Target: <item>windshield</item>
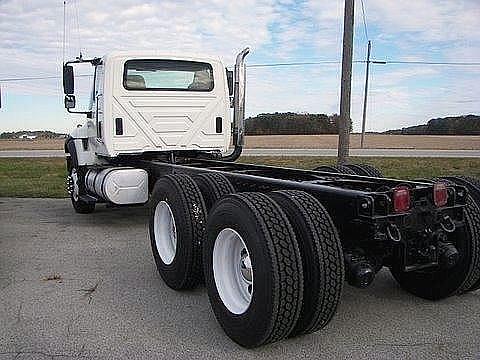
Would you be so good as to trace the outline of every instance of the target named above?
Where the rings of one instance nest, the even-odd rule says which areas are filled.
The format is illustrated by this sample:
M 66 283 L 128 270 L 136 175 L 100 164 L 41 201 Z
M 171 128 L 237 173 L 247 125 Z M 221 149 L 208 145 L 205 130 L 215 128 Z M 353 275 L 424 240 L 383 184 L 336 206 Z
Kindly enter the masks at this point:
M 209 63 L 175 60 L 160 60 L 154 59 L 152 60 L 130 60 L 125 63 L 124 77 L 123 82 L 125 89 L 130 90 L 152 90 L 175 91 L 212 91 L 214 84 L 212 67 Z

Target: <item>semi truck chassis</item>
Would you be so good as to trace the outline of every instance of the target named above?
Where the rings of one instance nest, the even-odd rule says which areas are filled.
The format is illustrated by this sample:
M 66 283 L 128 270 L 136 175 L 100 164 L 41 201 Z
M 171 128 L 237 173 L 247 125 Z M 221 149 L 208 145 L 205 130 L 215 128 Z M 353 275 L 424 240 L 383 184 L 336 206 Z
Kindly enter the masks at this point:
M 161 277 L 172 290 L 187 290 L 205 284 L 215 317 L 230 338 L 245 347 L 254 347 L 291 337 L 315 332 L 328 324 L 336 312 L 345 282 L 360 288 L 368 287 L 382 267 L 387 267 L 403 289 L 425 299 L 436 300 L 480 289 L 480 181 L 474 178 L 452 176 L 431 180 L 408 181 L 384 178 L 378 170 L 364 164 L 324 166 L 309 170 L 237 163 L 244 145 L 245 99 L 245 58 L 250 49 L 246 48 L 237 55 L 233 72 L 226 69 L 218 59 L 151 54 L 121 53 L 88 60 L 79 58 L 64 65 L 65 106 L 70 113 L 86 114 L 87 121 L 72 132 L 65 145 L 67 156 L 67 187 L 73 206 L 78 213 L 91 213 L 100 201 L 114 206 L 149 205 L 149 234 L 154 261 Z M 89 62 L 96 68 L 89 111 L 76 111 L 73 64 Z M 168 83 L 179 74 L 184 74 L 172 83 Z
M 468 192 L 478 195 L 465 179 L 452 178 L 433 181 L 407 181 L 327 171 L 304 170 L 272 166 L 235 163 L 171 153 L 162 155 L 126 156 L 116 158 L 106 165 L 92 167 L 99 171 L 106 168 L 141 168 L 148 173 L 151 245 L 159 273 L 167 284 L 177 290 L 193 288 L 205 281 L 215 315 L 228 335 L 243 346 L 254 347 L 286 337 L 312 332 L 324 327 L 335 313 L 345 280 L 352 286 L 363 288 L 369 286 L 382 267 L 388 267 L 401 286 L 416 295 L 433 301 L 480 288 L 480 248 L 478 232 L 480 227 L 478 204 Z M 98 196 L 87 192 L 82 195 L 85 202 L 103 202 Z M 229 244 L 217 251 L 215 244 L 219 241 Z M 446 196 L 445 203 L 438 204 L 437 196 Z M 266 286 L 268 295 L 259 291 L 257 286 Z M 408 203 L 402 203 L 403 194 L 408 194 Z M 158 238 L 173 240 L 162 245 Z M 252 317 L 260 319 L 252 326 Z M 285 266 L 274 266 L 283 260 Z M 437 187 L 445 192 L 436 194 Z M 231 286 L 232 278 L 239 283 Z M 257 279 L 255 290 L 252 280 Z M 262 269 L 267 264 L 270 268 Z

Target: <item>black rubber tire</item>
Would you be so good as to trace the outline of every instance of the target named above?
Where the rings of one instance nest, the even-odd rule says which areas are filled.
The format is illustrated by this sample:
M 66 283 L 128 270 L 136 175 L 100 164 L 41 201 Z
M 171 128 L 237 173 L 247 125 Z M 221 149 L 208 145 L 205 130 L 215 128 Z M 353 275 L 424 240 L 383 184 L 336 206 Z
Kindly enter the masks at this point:
M 465 210 L 466 226 L 456 230 L 453 234 L 456 238 L 456 244 L 461 256 L 459 262 L 451 269 L 417 271 L 409 272 L 403 272 L 394 264 L 390 269 L 392 274 L 402 288 L 415 295 L 430 300 L 439 300 L 454 295 L 458 295 L 468 291 L 479 280 L 480 274 L 480 239 L 479 235 L 480 227 L 480 211 L 473 199 L 469 196 Z
M 74 209 L 76 213 L 83 214 L 88 214 L 94 212 L 96 203 L 92 202 L 88 202 L 90 203 L 85 202 L 80 199 L 76 200 L 71 195 L 70 198 Z
M 207 210 L 210 211 L 216 201 L 217 201 L 224 196 L 235 193 L 235 189 L 231 183 L 223 174 L 217 173 L 203 173 L 193 177 L 199 188 L 203 196 Z
M 94 212 L 96 204 L 95 202 L 87 202 L 83 201 L 79 198 L 75 199 L 73 195 L 70 195 L 70 199 L 73 207 L 76 213 L 83 214 L 89 214 L 93 212 Z M 83 187 L 81 184 L 83 183 L 83 176 L 81 172 L 77 169 L 75 169 L 76 172 L 79 180 L 80 184 L 78 185 L 80 189 L 80 193 L 82 193 Z M 69 172 L 73 171 L 74 170 L 73 166 Z
M 358 163 L 360 164 L 346 164 L 345 166 L 352 170 L 355 174 L 362 176 L 375 177 L 383 178 L 384 176 L 382 172 L 377 168 L 368 164 Z
M 469 192 L 469 193 L 475 201 L 480 208 L 480 180 L 474 177 L 468 176 L 449 176 L 443 178 L 453 182 L 458 185 L 465 186 Z
M 181 174 L 163 176 L 155 184 L 150 200 L 151 212 L 150 210 L 149 232 L 154 259 L 160 276 L 169 287 L 176 290 L 191 289 L 199 285 L 203 280 L 202 247 L 206 237 L 206 223 L 207 213 L 202 195 L 196 183 L 190 176 Z M 176 252 L 173 261 L 168 265 L 163 262 L 159 254 L 156 246 L 154 226 L 154 218 L 156 207 L 160 201 L 166 201 L 170 207 L 175 221 L 177 236 Z
M 321 329 L 328 324 L 336 312 L 342 293 L 345 276 L 343 253 L 342 246 L 335 226 L 327 211 L 318 200 L 306 192 L 293 190 L 286 191 L 276 191 L 268 194 L 285 212 L 294 230 L 299 245 L 303 268 L 304 284 L 303 303 L 299 319 L 290 336 L 311 333 Z
M 70 155 L 67 158 L 67 171 L 70 172 L 72 168 L 78 168 L 79 164 L 78 163 L 78 158 L 75 145 L 73 138 L 70 137 L 70 136 L 66 139 L 64 149 L 65 147 L 65 153 Z
M 458 178 L 460 178 L 468 182 L 477 189 L 478 192 L 480 192 L 480 178 L 475 177 L 471 176 L 458 176 Z
M 452 176 L 444 178 L 455 183 L 459 185 L 465 186 L 469 192 L 469 193 L 475 204 L 470 206 L 473 208 L 477 207 L 477 213 L 480 213 L 480 180 L 474 177 L 468 176 Z M 479 279 L 470 286 L 465 289 L 465 292 L 480 290 L 480 276 L 479 274 Z M 480 237 L 480 227 L 477 231 L 477 237 Z M 477 222 L 477 226 L 479 226 L 480 222 Z M 478 271 L 480 274 L 480 269 L 479 267 Z M 480 243 L 480 239 L 478 239 L 479 244 Z M 472 210 L 470 212 L 474 211 L 476 210 Z M 480 267 L 480 264 L 478 266 Z
M 356 173 L 352 170 L 345 166 L 341 165 L 323 165 L 312 169 L 315 171 L 320 171 L 336 173 L 345 174 L 355 175 Z
M 288 220 L 286 215 L 276 203 L 266 195 L 259 193 L 239 193 L 226 196 L 215 204 L 208 219 L 208 239 L 204 247 L 204 269 L 206 286 L 213 311 L 218 321 L 226 333 L 232 340 L 245 347 L 251 348 L 283 339 L 289 336 L 299 317 L 302 303 L 303 289 L 303 274 L 300 253 L 293 229 Z M 252 297 L 249 307 L 241 314 L 235 314 L 229 311 L 220 298 L 216 285 L 213 270 L 213 250 L 218 233 L 225 228 L 232 228 L 241 235 L 250 254 L 252 264 L 254 284 Z

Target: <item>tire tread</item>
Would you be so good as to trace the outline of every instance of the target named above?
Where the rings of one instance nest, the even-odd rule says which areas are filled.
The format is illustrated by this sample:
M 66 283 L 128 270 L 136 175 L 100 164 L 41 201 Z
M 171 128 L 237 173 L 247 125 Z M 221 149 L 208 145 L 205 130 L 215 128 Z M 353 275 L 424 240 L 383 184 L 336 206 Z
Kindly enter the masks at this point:
M 300 315 L 303 293 L 303 274 L 301 264 L 300 252 L 295 237 L 293 230 L 286 216 L 277 204 L 266 195 L 259 193 L 240 193 L 235 195 L 250 207 L 257 216 L 261 225 L 263 231 L 270 236 L 266 236 L 268 249 L 272 258 L 273 273 L 280 278 L 276 282 L 278 288 L 274 290 L 279 294 L 276 296 L 277 302 L 276 307 L 273 312 L 274 316 L 273 327 L 270 334 L 263 343 L 265 344 L 277 341 L 287 337 L 294 327 Z
M 305 334 L 314 332 L 326 326 L 331 320 L 335 314 L 340 301 L 345 277 L 345 273 L 342 246 L 335 226 L 327 211 L 319 201 L 311 195 L 302 191 L 294 190 L 284 190 L 271 193 L 274 200 L 279 198 L 280 196 L 294 204 L 295 209 L 304 220 L 311 235 L 309 240 L 313 248 L 313 261 L 319 263 L 318 271 L 304 268 L 304 278 L 307 271 L 316 272 L 312 275 L 320 277 L 318 289 L 310 289 L 308 284 L 304 284 L 304 300 L 308 291 L 316 291 L 313 309 L 308 309 L 303 306 L 299 320 L 291 335 Z M 278 200 L 280 205 L 283 201 Z

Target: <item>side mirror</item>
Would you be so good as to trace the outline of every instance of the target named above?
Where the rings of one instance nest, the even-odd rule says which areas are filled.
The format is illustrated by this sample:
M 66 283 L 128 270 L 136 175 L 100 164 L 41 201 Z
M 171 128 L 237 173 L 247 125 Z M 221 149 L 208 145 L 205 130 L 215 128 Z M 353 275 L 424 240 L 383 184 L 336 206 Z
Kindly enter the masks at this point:
M 76 104 L 75 96 L 73 95 L 66 95 L 64 100 L 64 104 L 66 109 L 70 109 L 75 108 Z
M 232 70 L 226 70 L 227 81 L 228 85 L 229 92 L 229 96 L 233 96 L 234 92 L 234 74 Z
M 64 94 L 69 95 L 73 95 L 74 93 L 74 75 L 73 66 L 68 65 L 64 65 L 63 70 L 63 80 Z

